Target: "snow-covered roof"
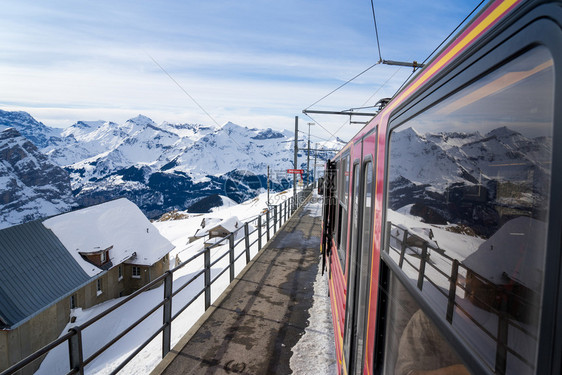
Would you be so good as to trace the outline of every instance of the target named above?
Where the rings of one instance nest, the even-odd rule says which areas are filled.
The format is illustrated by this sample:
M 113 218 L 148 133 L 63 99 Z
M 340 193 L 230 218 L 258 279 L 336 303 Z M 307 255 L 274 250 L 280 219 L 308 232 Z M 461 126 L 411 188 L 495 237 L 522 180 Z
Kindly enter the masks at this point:
M 240 228 L 243 227 L 244 224 L 239 220 L 237 216 L 233 216 L 231 217 L 226 219 L 217 224 L 210 228 L 208 229 L 211 230 L 219 226 L 223 227 L 225 229 L 230 232 L 234 232 Z
M 222 220 L 218 218 L 210 218 L 208 217 L 203 219 L 204 223 L 205 223 L 204 227 L 199 227 L 194 234 L 194 237 L 198 237 L 201 238 L 207 236 L 210 229 L 215 228 Z
M 505 275 L 532 290 L 539 292 L 544 270 L 546 231 L 546 223 L 527 217 L 518 217 L 507 222 L 492 236 L 485 242 L 481 244 L 478 250 L 464 260 L 463 264 L 497 285 L 507 282 L 501 275 Z
M 52 230 L 76 261 L 89 276 L 94 276 L 103 270 L 83 259 L 80 253 L 89 253 L 113 247 L 109 252 L 110 260 L 115 266 L 124 262 L 140 265 L 152 265 L 165 256 L 174 247 L 149 221 L 135 204 L 124 198 L 56 216 L 44 221 L 42 225 Z

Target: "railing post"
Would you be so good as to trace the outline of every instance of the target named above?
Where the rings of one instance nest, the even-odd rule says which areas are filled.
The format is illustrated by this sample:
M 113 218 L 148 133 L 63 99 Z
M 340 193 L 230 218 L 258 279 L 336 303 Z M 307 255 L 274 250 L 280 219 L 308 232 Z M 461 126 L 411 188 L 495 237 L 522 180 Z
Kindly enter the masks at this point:
M 258 217 L 258 251 L 261 250 L 262 246 L 262 218 L 261 213 Z
M 228 241 L 229 241 L 229 257 L 230 277 L 230 281 L 231 283 L 234 279 L 235 275 L 235 264 L 234 257 L 235 259 L 234 248 L 235 246 L 234 241 L 235 243 L 234 237 L 234 233 L 230 233 Z
M 210 248 L 205 246 L 204 253 L 204 285 L 205 291 L 204 295 L 205 303 L 205 311 L 210 307 L 211 295 L 211 287 L 210 283 L 211 277 L 210 262 L 211 264 L 210 257 Z
M 83 352 L 81 334 L 81 329 L 78 327 L 73 327 L 68 330 L 76 333 L 69 338 L 68 342 L 69 346 L 69 353 L 70 369 L 76 371 L 82 375 L 84 374 L 83 357 Z
M 249 242 L 250 244 L 249 237 L 249 233 L 248 222 L 244 223 L 244 235 L 245 245 L 246 259 L 246 263 L 247 265 L 250 261 L 250 247 Z
M 266 223 L 267 241 L 271 240 L 270 239 L 270 211 L 269 208 L 266 212 Z
M 399 266 L 400 270 L 402 268 L 405 254 L 405 251 L 407 247 L 407 243 L 408 231 L 406 230 L 404 230 L 403 237 L 401 245 L 401 250 L 399 262 Z
M 418 289 L 421 291 L 423 287 L 423 283 L 427 258 L 428 254 L 427 243 L 425 240 L 422 246 L 422 251 L 420 263 L 420 267 L 417 285 Z
M 172 276 L 172 272 L 166 271 L 166 276 L 164 280 L 164 295 L 163 318 L 163 323 L 164 327 L 163 334 L 162 357 L 163 359 L 170 350 L 171 344 L 171 331 L 172 309 L 172 284 L 173 280 Z
M 279 206 L 274 206 L 274 233 L 278 232 L 277 231 L 277 217 L 278 219 L 277 211 L 277 207 Z
M 452 323 L 455 303 L 456 291 L 456 287 L 458 276 L 458 271 L 459 263 L 457 259 L 453 259 L 450 283 L 448 299 L 448 304 L 447 309 L 446 318 L 449 323 Z
M 498 314 L 497 344 L 496 350 L 495 367 L 495 374 L 502 375 L 506 373 L 506 366 L 508 351 L 508 338 L 509 320 L 507 312 L 507 300 L 508 296 L 500 294 L 501 302 L 500 308 Z M 497 291 L 500 288 L 496 288 Z

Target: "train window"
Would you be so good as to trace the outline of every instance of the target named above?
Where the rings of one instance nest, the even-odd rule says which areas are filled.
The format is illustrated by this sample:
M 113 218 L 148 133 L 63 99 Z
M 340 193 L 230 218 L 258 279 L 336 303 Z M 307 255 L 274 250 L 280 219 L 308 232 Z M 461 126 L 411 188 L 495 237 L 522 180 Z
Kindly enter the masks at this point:
M 451 348 L 431 321 L 420 308 L 411 296 L 401 284 L 396 277 L 391 274 L 388 286 L 388 290 L 384 291 L 388 296 L 388 300 L 386 316 L 388 317 L 386 331 L 384 368 L 387 369 L 386 373 L 398 375 L 408 375 L 418 373 L 418 371 L 426 371 L 437 374 L 464 374 L 468 373 L 455 351 Z
M 341 172 L 341 176 L 340 180 L 342 184 L 340 188 L 340 200 L 338 212 L 339 212 L 338 227 L 338 254 L 341 264 L 342 270 L 345 270 L 346 256 L 347 236 L 348 214 L 347 209 L 348 205 L 349 187 L 349 168 L 350 158 L 349 155 L 342 159 Z
M 341 192 L 340 182 L 341 180 L 340 172 L 341 168 L 341 160 L 336 162 L 335 178 L 334 185 L 335 191 L 334 189 L 335 212 L 335 220 L 333 228 L 334 238 L 335 243 L 337 248 L 339 242 L 339 223 L 341 222 L 339 204 L 339 199 Z
M 364 196 L 361 227 L 361 241 L 359 246 L 358 275 L 357 306 L 357 317 L 355 359 L 355 374 L 362 374 L 362 369 L 365 338 L 365 332 L 366 314 L 368 307 L 368 293 L 370 277 L 371 242 L 373 206 L 373 190 L 374 186 L 373 181 L 373 169 L 372 162 L 367 162 L 364 167 L 364 175 L 363 186 Z
M 408 280 L 436 314 L 441 317 L 470 352 L 494 373 L 530 374 L 535 372 L 543 276 L 550 191 L 554 102 L 554 72 L 552 56 L 545 47 L 536 47 L 496 69 L 482 78 L 393 130 L 390 136 L 389 173 L 385 259 L 393 262 L 401 271 L 403 280 Z
M 353 350 L 351 346 L 355 336 L 355 325 L 354 316 L 356 299 L 355 298 L 355 280 L 358 269 L 357 268 L 359 263 L 357 247 L 358 236 L 359 214 L 360 187 L 361 179 L 359 164 L 353 166 L 353 180 L 351 210 L 351 228 L 350 236 L 351 238 L 350 245 L 348 271 L 347 301 L 346 306 L 345 335 L 344 340 L 344 355 L 347 364 L 350 364 L 350 354 Z

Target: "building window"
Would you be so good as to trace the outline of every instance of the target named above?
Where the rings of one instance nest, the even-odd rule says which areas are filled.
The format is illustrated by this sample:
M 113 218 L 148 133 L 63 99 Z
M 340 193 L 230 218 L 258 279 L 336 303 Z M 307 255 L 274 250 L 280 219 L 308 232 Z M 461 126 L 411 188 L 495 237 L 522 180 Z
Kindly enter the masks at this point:
M 132 278 L 140 278 L 141 276 L 140 267 L 138 266 L 133 266 L 132 269 Z
M 72 309 L 76 308 L 76 300 L 75 295 L 72 295 L 70 298 L 70 308 Z
M 121 281 L 123 278 L 122 266 L 118 266 L 118 281 Z
M 104 250 L 102 253 L 101 251 L 100 259 L 100 263 L 103 264 L 107 261 L 107 254 Z
M 98 296 L 102 294 L 103 293 L 102 286 L 102 281 L 103 280 L 99 279 L 97 281 L 97 294 Z

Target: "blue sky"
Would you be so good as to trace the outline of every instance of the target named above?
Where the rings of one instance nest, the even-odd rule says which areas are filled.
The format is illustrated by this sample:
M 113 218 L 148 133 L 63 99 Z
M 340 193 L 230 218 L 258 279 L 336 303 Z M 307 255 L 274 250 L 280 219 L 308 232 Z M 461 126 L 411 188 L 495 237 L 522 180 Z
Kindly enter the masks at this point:
M 310 120 L 300 112 L 338 86 L 376 62 L 378 57 L 370 0 L 310 0 L 194 1 L 190 0 L 146 1 L 1 1 L 0 20 L 0 109 L 23 110 L 49 126 L 66 127 L 79 120 L 107 120 L 122 122 L 140 113 L 150 117 L 158 123 L 163 121 L 187 123 L 222 124 L 228 121 L 251 127 L 294 128 L 294 116 L 299 115 L 303 129 Z M 383 60 L 423 60 L 480 1 L 450 0 L 434 0 L 430 2 L 398 0 L 374 0 Z M 379 98 L 392 95 L 410 73 L 410 69 L 379 65 L 310 109 L 340 110 L 374 104 Z M 317 126 L 311 131 L 321 138 L 331 138 L 334 134 L 346 139 L 359 129 L 359 125 L 344 125 L 345 117 L 315 115 L 315 119 L 327 130 Z M 211 119 L 167 76 L 153 60 L 163 67 L 169 75 L 211 115 Z

